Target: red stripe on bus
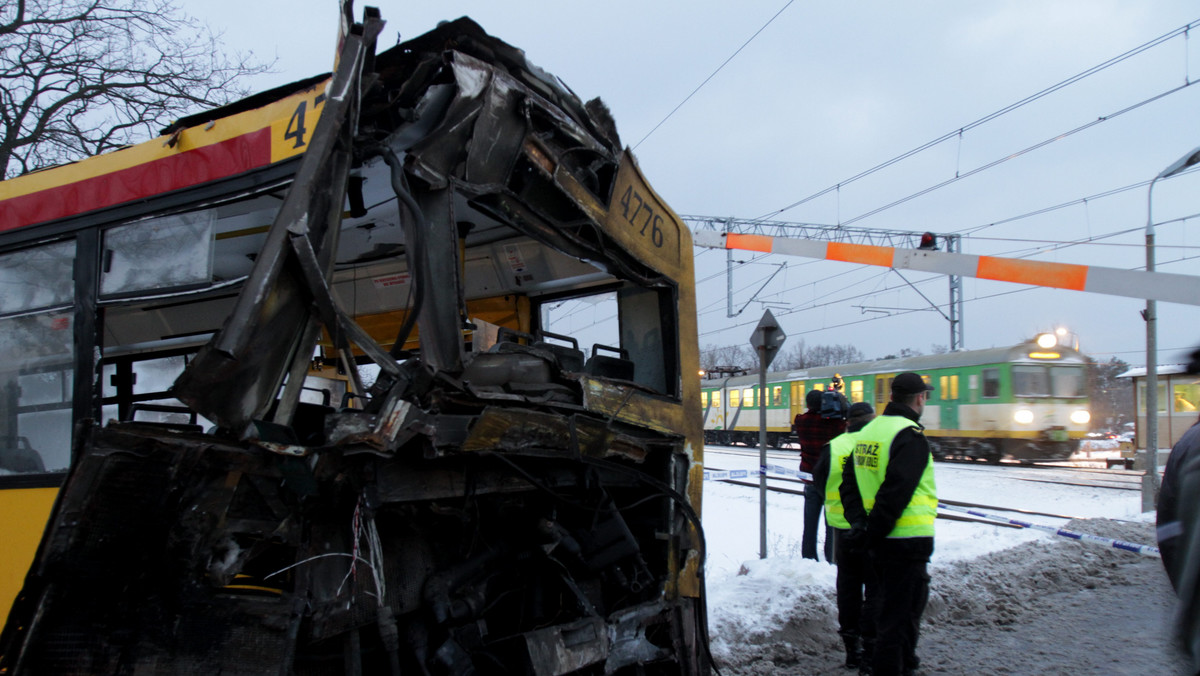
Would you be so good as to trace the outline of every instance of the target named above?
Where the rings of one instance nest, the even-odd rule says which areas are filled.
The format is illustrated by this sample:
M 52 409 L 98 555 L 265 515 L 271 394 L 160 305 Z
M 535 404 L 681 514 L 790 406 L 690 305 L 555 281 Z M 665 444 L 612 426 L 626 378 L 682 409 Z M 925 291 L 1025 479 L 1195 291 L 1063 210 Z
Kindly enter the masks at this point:
M 267 127 L 225 141 L 83 180 L 0 201 L 0 232 L 62 218 L 141 199 L 223 178 L 269 164 L 271 157 L 271 129 Z

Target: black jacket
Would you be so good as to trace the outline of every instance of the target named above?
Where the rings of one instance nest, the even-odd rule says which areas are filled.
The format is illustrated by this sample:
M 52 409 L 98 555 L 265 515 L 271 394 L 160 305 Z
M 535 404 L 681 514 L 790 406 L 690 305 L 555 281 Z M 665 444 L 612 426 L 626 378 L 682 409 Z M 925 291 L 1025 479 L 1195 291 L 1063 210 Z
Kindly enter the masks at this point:
M 1178 590 L 1180 574 L 1180 543 L 1185 539 L 1184 535 L 1179 494 L 1183 476 L 1184 467 L 1189 465 L 1192 458 L 1200 457 L 1200 423 L 1196 423 L 1188 430 L 1173 447 L 1166 464 L 1158 497 L 1156 519 L 1158 544 L 1161 551 L 1162 559 L 1172 585 Z
M 929 444 L 922 431 L 922 427 L 901 430 L 893 440 L 883 482 L 876 495 L 874 506 L 869 515 L 865 509 L 854 472 L 854 462 L 846 462 L 840 493 L 847 520 L 855 529 L 865 529 L 866 545 L 869 550 L 891 557 L 928 560 L 933 551 L 933 537 L 899 538 L 886 538 L 911 500 L 931 457 Z M 883 412 L 883 416 L 902 416 L 919 424 L 919 415 L 907 405 L 889 402 Z

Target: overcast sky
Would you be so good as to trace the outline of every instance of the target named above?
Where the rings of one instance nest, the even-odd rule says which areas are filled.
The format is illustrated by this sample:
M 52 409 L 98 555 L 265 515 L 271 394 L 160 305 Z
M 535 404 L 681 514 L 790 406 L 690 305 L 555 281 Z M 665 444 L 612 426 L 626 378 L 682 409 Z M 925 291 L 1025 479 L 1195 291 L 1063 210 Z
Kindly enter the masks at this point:
M 963 232 L 963 252 L 1132 269 L 1145 267 L 1146 188 L 1117 191 L 1146 181 L 1200 144 L 1200 87 L 1183 86 L 1200 79 L 1200 42 L 1180 35 L 984 124 L 973 123 L 1200 19 L 1200 5 L 1182 1 L 1035 0 L 1000 2 L 810 2 L 779 0 L 630 2 L 486 1 L 384 2 L 377 3 L 387 24 L 380 49 L 433 28 L 439 20 L 470 16 L 488 32 L 525 51 L 531 61 L 558 76 L 584 100 L 600 95 L 613 111 L 624 144 L 632 146 L 651 183 L 679 214 L 777 220 L 916 231 Z M 775 256 L 738 265 L 734 277 L 736 318 L 726 318 L 725 253 L 711 250 L 698 255 L 701 345 L 746 343 L 767 302 L 789 336 L 788 344 L 855 344 L 869 359 L 910 347 L 925 352 L 950 342 L 949 324 L 922 296 L 945 309 L 949 288 L 945 277 Z M 1081 349 L 1104 362 L 1113 355 L 1135 365 L 1145 364 L 1143 301 L 966 279 L 964 283 L 964 337 L 966 349 L 1006 345 L 1060 326 L 1077 334 Z M 278 60 L 277 71 L 254 82 L 260 90 L 329 70 L 336 31 L 337 0 L 209 0 L 186 9 L 225 34 L 226 47 Z M 1159 182 L 1152 195 L 1159 271 L 1193 275 L 1200 260 L 1200 218 L 1177 220 L 1200 212 L 1200 171 Z M 1200 308 L 1159 302 L 1160 363 L 1176 363 L 1200 343 Z M 964 127 L 949 141 L 851 183 L 846 180 Z M 1017 153 L 1013 159 L 859 220 L 860 216 Z M 782 209 L 842 182 L 844 186 L 792 209 Z M 713 78 L 664 123 L 663 119 L 708 77 Z M 786 266 L 751 303 L 751 295 L 785 262 Z M 1054 243 L 1093 239 L 1094 243 L 1061 248 Z M 1033 217 L 1020 217 L 1067 203 L 1076 203 Z M 1068 133 L 1036 150 L 1021 151 Z

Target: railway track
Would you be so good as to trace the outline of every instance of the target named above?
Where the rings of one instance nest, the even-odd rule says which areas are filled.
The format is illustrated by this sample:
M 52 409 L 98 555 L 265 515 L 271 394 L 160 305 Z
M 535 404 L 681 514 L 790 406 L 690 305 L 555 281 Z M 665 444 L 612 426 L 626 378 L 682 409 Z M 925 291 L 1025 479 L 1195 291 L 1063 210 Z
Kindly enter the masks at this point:
M 946 504 L 971 508 L 1020 513 L 1026 515 L 1034 515 L 1069 520 L 1076 518 L 1071 516 L 995 506 L 945 500 L 940 500 Z M 938 512 L 937 518 L 946 520 L 984 524 L 1017 529 L 1021 530 L 1022 526 L 966 516 Z M 768 483 L 766 490 L 770 492 L 793 495 L 803 496 L 803 490 L 799 489 L 773 486 Z M 760 488 L 760 483 L 734 479 L 717 479 L 722 483 L 753 488 Z M 771 477 L 769 481 L 777 481 L 803 483 L 795 479 Z M 720 468 L 706 467 L 705 470 L 718 471 L 724 471 Z
M 939 462 L 938 466 L 945 466 L 956 471 L 967 471 L 991 473 L 1003 472 L 1007 478 L 1036 483 L 1051 483 L 1071 486 L 1112 490 L 1141 491 L 1142 471 L 1115 469 L 1110 470 L 1087 467 L 1074 467 L 1066 465 L 1003 463 L 999 465 L 988 465 L 966 461 L 955 462 Z M 754 449 L 741 449 L 725 447 L 709 447 L 705 450 L 711 455 L 726 455 L 738 457 L 759 457 L 759 452 Z M 798 461 L 798 453 L 772 451 L 767 454 L 767 459 L 784 463 Z M 1060 477 L 1053 477 L 1053 472 L 1061 473 Z M 772 480 L 787 480 L 780 477 Z

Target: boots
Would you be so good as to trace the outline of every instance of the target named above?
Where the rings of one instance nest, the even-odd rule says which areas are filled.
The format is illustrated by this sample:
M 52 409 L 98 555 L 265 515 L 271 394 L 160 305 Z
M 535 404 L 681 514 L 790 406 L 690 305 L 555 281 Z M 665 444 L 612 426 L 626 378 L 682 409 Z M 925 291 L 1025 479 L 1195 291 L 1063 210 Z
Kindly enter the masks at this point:
M 862 652 L 859 643 L 859 637 L 854 635 L 844 635 L 843 638 L 846 654 L 845 667 L 852 669 L 856 669 L 860 668 L 863 662 L 862 657 Z
M 872 665 L 874 649 L 874 636 L 863 638 L 861 648 L 861 657 L 859 667 L 859 672 L 860 676 L 870 676 L 872 673 Z

